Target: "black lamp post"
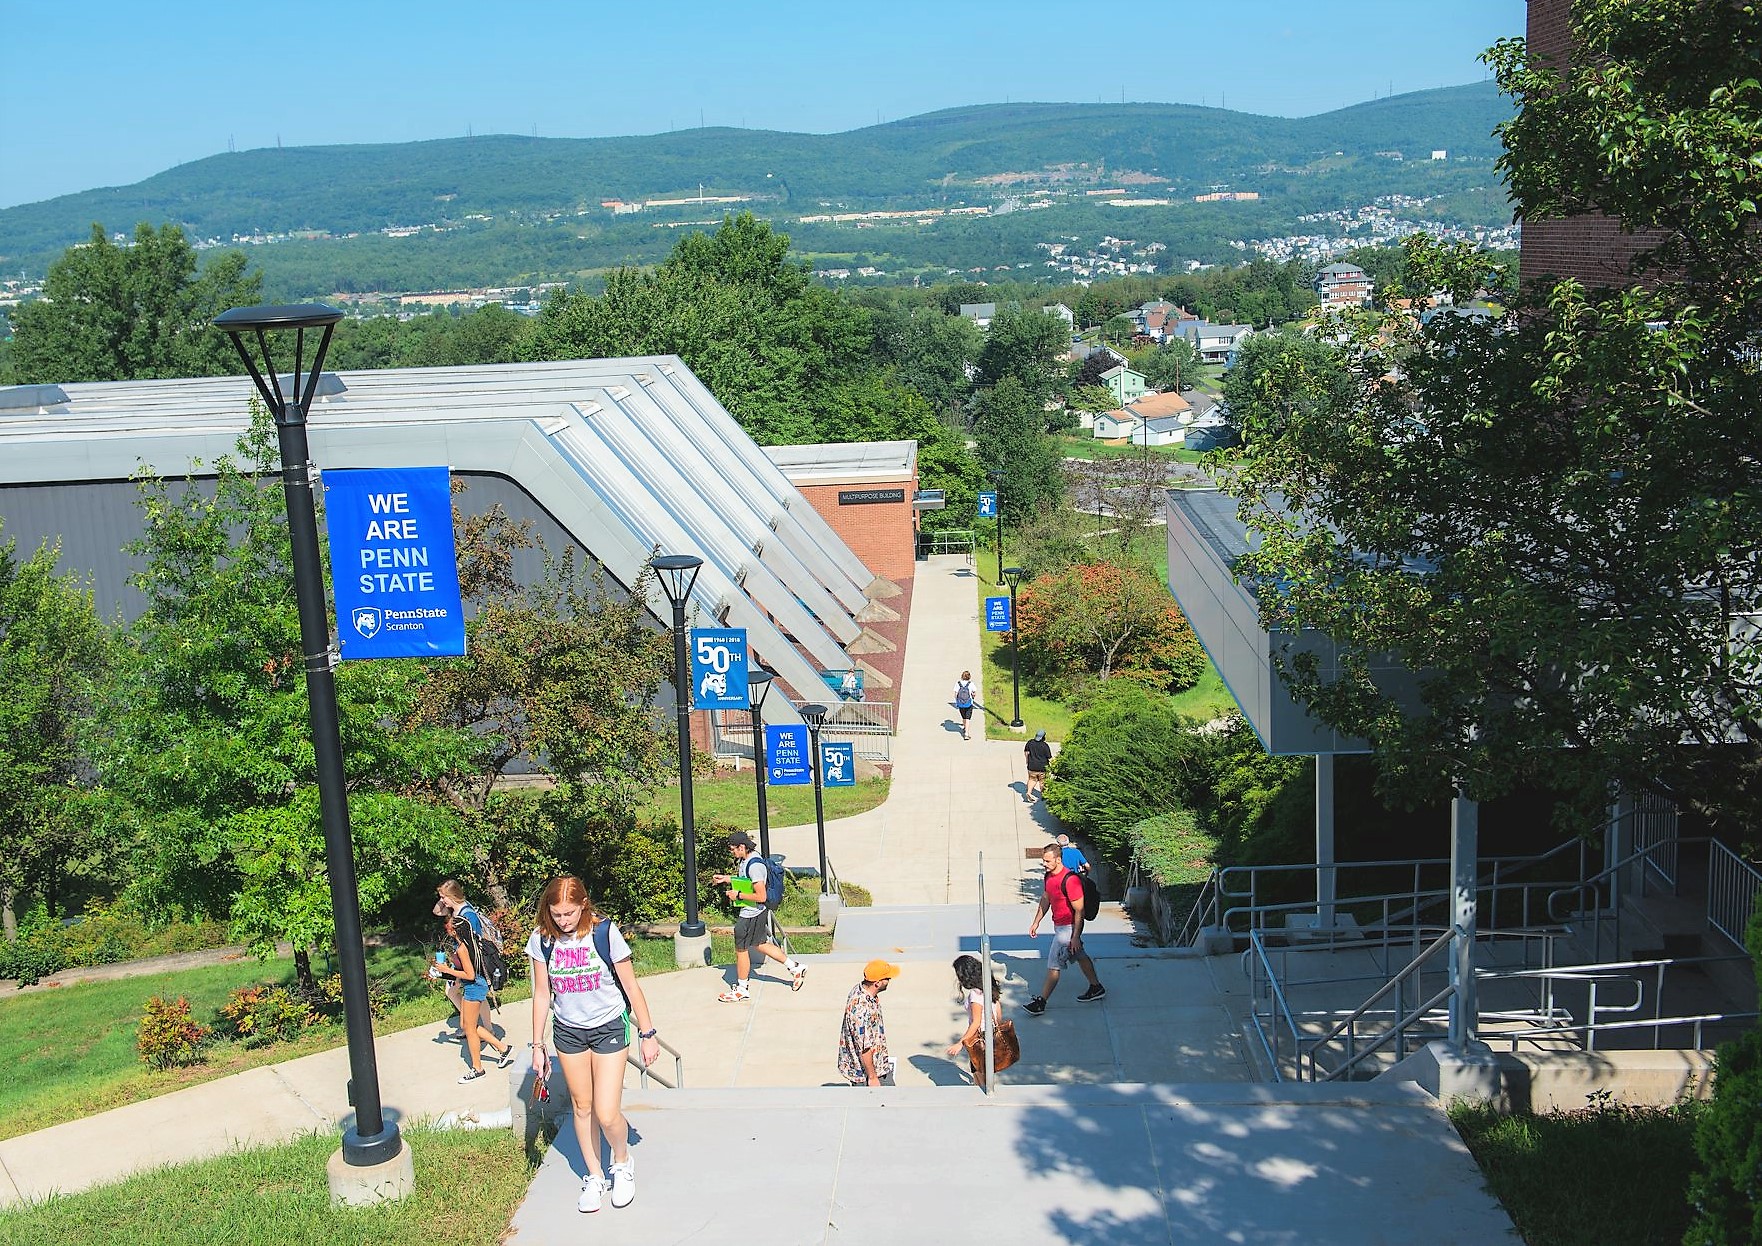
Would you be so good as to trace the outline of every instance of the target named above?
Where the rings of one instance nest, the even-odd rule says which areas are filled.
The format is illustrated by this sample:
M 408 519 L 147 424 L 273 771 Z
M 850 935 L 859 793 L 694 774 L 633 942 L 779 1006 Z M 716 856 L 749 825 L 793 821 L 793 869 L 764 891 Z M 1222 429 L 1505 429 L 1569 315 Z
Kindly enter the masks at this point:
M 997 495 L 996 542 L 998 575 L 995 583 L 1000 586 L 1004 583 L 1003 548 L 1003 485 L 1005 477 L 1002 471 L 991 471 L 987 473 Z
M 748 682 L 750 709 L 754 737 L 757 813 L 761 856 L 770 861 L 767 787 L 767 769 L 768 763 L 762 715 L 762 708 L 776 673 L 763 666 L 749 669 Z
M 690 671 L 685 624 L 685 607 L 702 564 L 702 558 L 690 555 L 656 555 L 650 562 L 671 605 L 675 663 L 674 679 L 678 738 L 678 758 L 684 853 L 685 920 L 679 925 L 679 941 L 705 939 L 708 931 L 699 917 L 690 736 Z M 676 947 L 676 960 L 695 959 L 682 956 L 680 947 Z
M 334 680 L 329 614 L 322 576 L 313 495 L 314 466 L 310 461 L 306 422 L 332 332 L 345 313 L 321 304 L 239 307 L 220 314 L 212 323 L 228 334 L 271 413 L 277 429 L 307 691 L 343 999 L 350 1071 L 350 1103 L 355 1107 L 355 1125 L 343 1132 L 342 1153 L 346 1166 L 371 1167 L 396 1159 L 403 1148 L 398 1126 L 383 1116 L 369 1004 L 357 884 Z M 270 333 L 294 333 L 294 358 L 289 392 L 285 393 L 268 344 Z M 307 330 L 322 330 L 303 378 Z M 247 334 L 255 340 L 257 357 L 245 342 Z
M 826 704 L 810 703 L 799 707 L 798 713 L 809 728 L 814 798 L 822 897 L 832 894 L 831 890 L 825 838 L 820 750 L 820 731 L 828 712 Z
M 1021 729 L 1024 725 L 1020 710 L 1019 651 L 1016 591 L 1024 571 L 1020 566 L 1009 566 L 1002 571 L 1008 585 L 1010 598 L 1010 639 L 1012 659 L 1012 679 L 1014 703 L 1014 717 L 1009 725 L 1013 729 Z

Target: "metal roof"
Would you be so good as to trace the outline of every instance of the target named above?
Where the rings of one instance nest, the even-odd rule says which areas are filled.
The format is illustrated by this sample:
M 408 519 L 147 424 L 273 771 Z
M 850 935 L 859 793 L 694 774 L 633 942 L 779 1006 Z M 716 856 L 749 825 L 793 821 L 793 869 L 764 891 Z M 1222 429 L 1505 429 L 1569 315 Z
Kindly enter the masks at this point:
M 508 477 L 622 584 L 632 585 L 655 548 L 704 558 L 692 600 L 702 619 L 746 628 L 754 658 L 774 667 L 800 699 L 821 691 L 820 671 L 855 665 L 844 649 L 863 632 L 855 617 L 879 582 L 678 357 L 657 357 L 336 373 L 341 389 L 314 402 L 308 425 L 313 458 L 319 468 L 447 465 L 457 471 Z M 234 452 L 255 390 L 247 377 L 63 385 L 64 402 L 0 410 L 0 512 L 9 534 L 34 530 L 21 510 L 76 485 L 122 481 L 146 467 L 170 477 Z M 659 619 L 671 614 L 658 587 L 648 601 Z M 118 550 L 138 532 L 117 530 Z

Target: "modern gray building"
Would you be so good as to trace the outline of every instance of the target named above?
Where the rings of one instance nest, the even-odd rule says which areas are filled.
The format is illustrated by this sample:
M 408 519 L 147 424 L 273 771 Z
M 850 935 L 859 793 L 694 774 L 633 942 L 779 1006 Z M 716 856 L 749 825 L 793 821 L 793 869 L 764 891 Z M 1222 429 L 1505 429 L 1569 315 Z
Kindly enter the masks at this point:
M 854 666 L 850 650 L 865 634 L 859 615 L 892 586 L 874 576 L 680 359 L 668 356 L 475 367 L 343 372 L 324 376 L 308 422 L 313 458 L 318 469 L 446 465 L 468 485 L 460 503 L 469 514 L 500 504 L 514 519 L 530 520 L 551 549 L 574 544 L 628 588 L 654 553 L 691 553 L 705 560 L 693 593 L 695 624 L 746 628 L 753 658 L 775 669 L 794 701 L 811 700 L 824 689 L 819 672 Z M 0 522 L 22 551 L 59 541 L 62 570 L 90 578 L 101 614 L 129 616 L 142 604 L 127 581 L 134 564 L 124 548 L 142 532 L 134 476 L 148 469 L 164 477 L 202 476 L 221 455 L 235 455 L 254 392 L 248 377 L 26 386 L 0 390 Z M 657 588 L 648 602 L 659 620 L 671 614 Z M 773 699 L 766 717 L 790 713 Z

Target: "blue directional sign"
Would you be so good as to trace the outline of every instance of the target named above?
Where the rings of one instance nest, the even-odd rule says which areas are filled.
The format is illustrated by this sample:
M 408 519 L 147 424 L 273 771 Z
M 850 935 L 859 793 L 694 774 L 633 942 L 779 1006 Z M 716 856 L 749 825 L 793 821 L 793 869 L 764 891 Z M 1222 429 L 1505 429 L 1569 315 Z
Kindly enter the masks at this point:
M 688 632 L 691 661 L 691 689 L 693 707 L 699 709 L 746 709 L 750 707 L 747 638 L 745 628 L 723 629 L 692 629 Z
M 341 658 L 347 660 L 464 655 L 467 648 L 455 549 L 449 473 L 446 467 L 382 469 L 333 469 L 323 473 L 324 499 Z
M 998 596 L 985 598 L 985 625 L 987 631 L 1007 631 L 1011 629 L 1011 607 L 1010 598 L 1006 596 Z
M 856 781 L 854 758 L 854 744 L 847 742 L 822 742 L 821 747 L 821 764 L 822 786 L 827 787 L 855 786 Z
M 776 725 L 766 724 L 765 728 L 768 769 L 767 782 L 774 786 L 805 785 L 812 782 L 809 731 L 805 725 Z
M 995 518 L 997 514 L 997 493 L 993 491 L 977 493 L 977 513 L 979 518 Z

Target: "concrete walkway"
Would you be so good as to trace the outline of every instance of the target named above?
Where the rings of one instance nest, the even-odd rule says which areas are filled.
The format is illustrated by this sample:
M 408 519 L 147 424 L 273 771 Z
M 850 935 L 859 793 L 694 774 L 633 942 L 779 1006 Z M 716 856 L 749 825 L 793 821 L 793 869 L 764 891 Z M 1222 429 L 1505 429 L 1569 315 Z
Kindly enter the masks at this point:
M 1105 905 L 1087 940 L 1109 994 L 1097 1003 L 1080 1003 L 1081 974 L 1068 973 L 1044 1018 L 1028 1018 L 1017 1006 L 1040 988 L 1047 935 L 1026 939 L 1040 868 L 1027 857 L 1057 831 L 1042 806 L 1024 804 L 1022 744 L 960 738 L 949 696 L 960 669 L 979 669 L 976 584 L 962 557 L 918 563 L 890 798 L 881 808 L 827 825 L 829 854 L 838 873 L 871 889 L 878 907 L 843 913 L 833 953 L 812 958 L 803 990 L 764 970 L 748 1004 L 717 1003 L 728 969 L 644 978 L 656 1024 L 685 1057 L 685 1090 L 627 1088 L 641 1191 L 632 1207 L 582 1217 L 573 1206 L 583 1162 L 568 1127 L 550 1150 L 505 1240 L 523 1246 L 592 1240 L 655 1244 L 761 1237 L 768 1243 L 973 1242 L 1383 1242 L 1484 1243 L 1516 1240 L 1443 1112 L 1411 1087 L 1256 1086 L 1239 1037 L 1245 987 L 1237 958 L 1186 959 L 1139 946 L 1117 905 Z M 129 1172 L 317 1129 L 334 1133 L 345 1120 L 346 1053 L 339 1048 L 0 1143 L 0 1205 L 113 1180 Z M 458 1086 L 463 1054 L 429 1028 L 381 1037 L 377 1046 L 385 1105 L 400 1122 L 504 1111 L 521 1086 L 520 1070 Z M 979 855 L 983 854 L 991 950 L 1022 1039 L 1023 1060 L 987 1099 L 943 1053 L 962 1028 L 949 960 L 979 945 Z M 874 1091 L 834 1085 L 839 1012 L 866 959 L 880 955 L 905 967 L 884 1000 L 898 1086 Z M 817 860 L 813 827 L 774 829 L 774 847 L 798 865 Z M 512 1005 L 499 1018 L 516 1044 L 528 1041 L 529 1005 Z M 760 1210 L 779 1219 L 746 1229 Z

